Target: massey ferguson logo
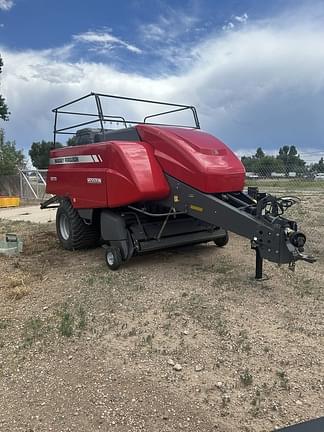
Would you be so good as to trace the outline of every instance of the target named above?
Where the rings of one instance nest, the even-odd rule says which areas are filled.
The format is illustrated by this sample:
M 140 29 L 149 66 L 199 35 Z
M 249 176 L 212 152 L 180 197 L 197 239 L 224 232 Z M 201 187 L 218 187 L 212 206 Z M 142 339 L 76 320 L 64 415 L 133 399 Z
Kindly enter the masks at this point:
M 87 183 L 90 184 L 100 184 L 102 183 L 102 179 L 100 178 L 87 178 Z
M 95 163 L 99 163 L 103 162 L 103 161 L 102 157 L 98 154 L 99 155 L 92 154 L 88 154 L 90 155 L 75 155 L 60 157 L 52 158 L 51 157 L 49 162 L 51 166 L 52 165 L 71 164 Z

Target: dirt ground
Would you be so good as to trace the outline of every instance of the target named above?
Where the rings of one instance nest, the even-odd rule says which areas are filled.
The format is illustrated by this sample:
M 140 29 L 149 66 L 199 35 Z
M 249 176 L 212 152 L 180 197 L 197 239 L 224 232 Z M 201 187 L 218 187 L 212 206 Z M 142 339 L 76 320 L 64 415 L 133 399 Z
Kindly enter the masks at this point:
M 271 431 L 283 426 L 324 415 L 323 318 L 324 260 L 324 194 L 304 198 L 302 204 L 292 212 L 308 235 L 311 249 L 320 258 L 316 264 L 298 263 L 295 273 L 265 262 L 265 271 L 270 279 L 260 282 L 254 281 L 254 255 L 247 240 L 233 235 L 225 249 L 209 244 L 156 253 L 135 258 L 117 272 L 108 271 L 104 262 L 102 249 L 74 252 L 64 251 L 58 244 L 53 223 L 41 224 L 0 220 L 0 232 L 17 232 L 24 239 L 24 253 L 17 258 L 0 257 L 0 430 L 4 432 L 82 431 L 164 431 L 237 431 L 252 432 Z
M 52 208 L 40 210 L 40 205 L 24 205 L 19 207 L 5 208 L 0 208 L 0 219 L 5 219 L 19 221 L 29 221 L 37 223 L 46 223 L 55 221 L 56 213 L 56 209 Z

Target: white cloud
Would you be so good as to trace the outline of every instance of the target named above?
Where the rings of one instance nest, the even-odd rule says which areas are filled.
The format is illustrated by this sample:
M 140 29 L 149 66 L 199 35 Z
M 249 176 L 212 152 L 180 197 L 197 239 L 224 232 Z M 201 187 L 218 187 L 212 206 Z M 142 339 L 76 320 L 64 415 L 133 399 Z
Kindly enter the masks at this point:
M 234 29 L 236 25 L 240 24 L 244 24 L 248 21 L 248 17 L 247 13 L 244 13 L 244 14 L 240 16 L 235 16 L 231 18 L 233 18 L 232 21 L 230 21 L 226 23 L 222 26 L 222 29 L 225 31 L 229 31 Z M 233 21 L 236 21 L 236 23 L 233 23 Z
M 237 22 L 241 23 L 245 23 L 248 19 L 248 17 L 247 13 L 242 14 L 244 15 L 239 16 L 235 16 L 234 18 Z
M 199 18 L 199 14 L 196 10 L 192 10 L 190 14 L 186 13 L 182 10 L 177 10 L 170 7 L 166 7 L 163 14 L 157 17 L 155 22 L 142 24 L 139 29 L 139 35 L 145 48 L 145 54 L 151 55 L 158 64 L 158 67 L 165 72 L 175 67 L 177 68 L 181 65 L 182 68 L 189 67 L 192 59 L 191 51 L 192 47 L 196 45 L 198 40 L 202 39 L 210 23 Z
M 166 11 L 164 15 L 159 16 L 156 22 L 145 24 L 139 29 L 144 39 L 148 42 L 158 42 L 169 43 L 175 41 L 175 39 L 183 35 L 191 33 L 193 29 L 197 26 L 200 20 L 192 14 L 187 14 L 181 11 L 173 9 L 169 7 Z
M 93 45 L 91 49 L 101 52 L 108 51 L 116 47 L 122 47 L 134 53 L 138 54 L 142 52 L 139 48 L 120 39 L 107 32 L 101 31 L 90 31 L 73 36 L 74 41 Z
M 9 11 L 14 5 L 14 4 L 13 0 L 0 0 L 0 10 Z
M 37 52 L 40 54 L 48 58 L 51 58 L 57 60 L 64 61 L 68 61 L 70 58 L 72 54 L 75 47 L 74 43 L 69 43 L 62 46 L 54 48 L 45 49 L 41 51 Z
M 150 78 L 141 74 L 122 72 L 111 65 L 86 62 L 71 63 L 67 60 L 62 60 L 51 51 L 13 52 L 4 48 L 0 49 L 5 62 L 2 89 L 12 113 L 10 121 L 4 124 L 9 139 L 16 139 L 19 144 L 28 147 L 32 141 L 49 138 L 53 119 L 50 111 L 53 107 L 91 91 L 95 91 L 193 104 L 197 106 L 203 128 L 221 138 L 234 149 L 250 149 L 261 146 L 267 149 L 274 149 L 286 144 L 295 144 L 300 151 L 324 148 L 324 123 L 322 118 L 324 94 L 324 28 L 313 16 L 306 20 L 304 12 L 301 17 L 296 15 L 260 23 L 248 23 L 234 31 L 211 34 L 208 39 L 188 51 L 188 57 L 183 68 L 178 69 L 176 73 L 166 73 L 162 70 Z M 183 59 L 176 50 L 173 59 L 181 65 Z M 87 34 L 90 39 L 96 36 Z
M 142 32 L 146 40 L 156 41 L 163 40 L 164 37 L 166 33 L 166 29 L 161 26 L 157 24 L 149 23 L 151 24 L 145 24 L 142 28 Z
M 231 22 L 226 23 L 225 25 L 223 25 L 222 29 L 225 31 L 231 30 L 235 27 L 233 23 Z
M 66 83 L 74 84 L 81 83 L 84 73 L 82 68 L 75 65 L 55 63 L 51 63 L 46 64 L 42 63 L 37 63 L 33 65 L 33 71 L 29 77 L 29 79 L 33 79 L 40 80 L 53 84 L 68 84 Z

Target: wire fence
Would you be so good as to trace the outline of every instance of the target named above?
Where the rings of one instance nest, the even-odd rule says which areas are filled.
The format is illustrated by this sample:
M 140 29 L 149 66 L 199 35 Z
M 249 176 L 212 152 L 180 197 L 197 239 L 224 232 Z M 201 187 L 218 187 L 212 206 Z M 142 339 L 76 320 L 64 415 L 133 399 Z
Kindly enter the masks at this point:
M 15 175 L 10 175 L 0 176 L 0 195 L 7 196 L 19 196 L 22 200 L 29 201 L 42 201 L 46 196 L 47 198 L 46 190 L 47 170 L 19 170 L 19 173 Z
M 246 172 L 245 187 L 250 186 L 257 187 L 260 192 L 266 192 L 276 196 L 283 196 L 292 195 L 299 198 L 300 202 L 287 211 L 287 217 L 295 220 L 298 224 L 298 228 L 307 235 L 307 251 L 319 258 L 320 262 L 324 259 L 322 250 L 319 240 L 323 236 L 324 222 L 324 172 L 318 171 L 313 171 L 306 166 L 301 169 L 295 170 L 289 168 L 283 172 L 277 172 L 272 169 L 263 168 L 255 172 Z
M 246 172 L 246 180 L 245 182 L 246 186 L 254 186 L 265 192 L 303 192 L 324 193 L 324 173 L 311 171 L 305 167 L 304 169 L 300 169 L 297 171 L 286 170 L 286 172 L 277 172 L 270 169 L 263 168 L 256 172 Z

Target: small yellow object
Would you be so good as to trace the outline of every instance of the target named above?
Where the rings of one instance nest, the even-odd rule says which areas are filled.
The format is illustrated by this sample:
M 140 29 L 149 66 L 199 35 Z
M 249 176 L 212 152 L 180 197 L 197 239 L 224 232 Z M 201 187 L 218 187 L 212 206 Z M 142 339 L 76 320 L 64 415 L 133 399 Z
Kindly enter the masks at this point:
M 20 204 L 20 198 L 18 197 L 8 197 L 0 196 L 0 208 L 13 207 L 18 207 Z
M 180 201 L 179 196 L 178 195 L 174 195 L 174 202 L 176 203 Z
M 196 205 L 190 205 L 190 207 L 191 209 L 199 212 L 203 212 L 205 210 L 201 207 Z

